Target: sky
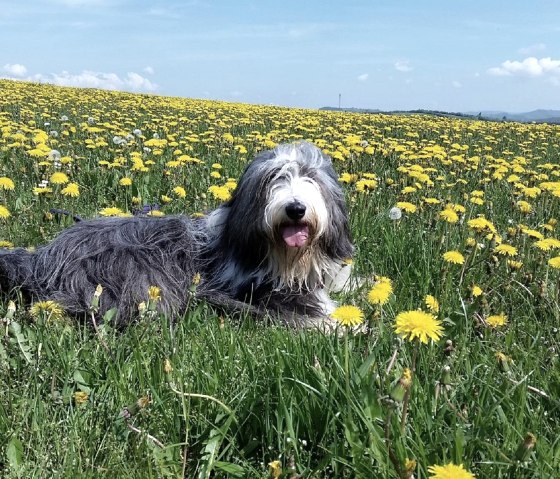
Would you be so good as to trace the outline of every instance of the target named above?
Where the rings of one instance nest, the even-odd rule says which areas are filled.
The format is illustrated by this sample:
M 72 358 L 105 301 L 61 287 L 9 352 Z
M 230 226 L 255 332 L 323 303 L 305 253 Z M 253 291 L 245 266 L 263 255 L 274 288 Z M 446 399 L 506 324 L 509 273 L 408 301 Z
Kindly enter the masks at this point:
M 229 0 L 175 0 L 163 1 L 129 0 L 0 0 L 0 77 L 83 87 L 93 87 L 163 95 L 309 108 L 340 106 L 388 110 L 428 109 L 461 112 L 495 111 L 522 112 L 537 109 L 560 109 L 560 1 L 556 0 L 321 0 Z

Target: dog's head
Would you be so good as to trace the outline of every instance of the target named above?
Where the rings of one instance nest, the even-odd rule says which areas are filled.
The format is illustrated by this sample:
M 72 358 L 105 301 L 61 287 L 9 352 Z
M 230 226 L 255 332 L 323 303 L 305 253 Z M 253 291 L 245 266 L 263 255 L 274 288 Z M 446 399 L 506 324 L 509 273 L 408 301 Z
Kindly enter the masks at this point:
M 352 253 L 347 212 L 343 194 L 330 158 L 314 145 L 303 142 L 295 144 L 285 144 L 259 154 L 246 168 L 231 199 L 226 206 L 228 210 L 229 235 L 257 250 L 260 244 L 268 250 L 282 248 L 289 253 L 299 251 L 312 246 L 321 250 L 324 255 L 332 259 L 348 258 Z

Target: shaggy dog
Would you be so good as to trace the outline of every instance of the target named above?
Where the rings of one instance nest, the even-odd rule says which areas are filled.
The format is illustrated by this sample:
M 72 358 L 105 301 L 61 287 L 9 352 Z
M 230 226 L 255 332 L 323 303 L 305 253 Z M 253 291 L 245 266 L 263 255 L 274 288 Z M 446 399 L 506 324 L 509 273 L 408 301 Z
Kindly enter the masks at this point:
M 328 326 L 331 321 L 328 316 L 336 306 L 328 296 L 329 290 L 337 289 L 348 279 L 349 269 L 344 262 L 353 252 L 344 197 L 329 157 L 311 143 L 285 144 L 261 153 L 246 168 L 230 200 L 203 218 L 191 219 L 185 216 L 110 218 L 81 221 L 61 232 L 51 243 L 32 252 L 19 248 L 10 250 L 0 249 L 0 290 L 7 291 L 18 288 L 30 299 L 57 301 L 70 313 L 88 313 L 97 285 L 103 286 L 99 311 L 100 315 L 112 308 L 117 308 L 116 325 L 123 326 L 131 320 L 140 302 L 146 300 L 149 286 L 161 288 L 160 312 L 171 315 L 181 314 L 187 306 L 195 275 L 200 274 L 200 283 L 195 287 L 197 296 L 219 306 L 279 318 L 289 325 L 308 327 Z

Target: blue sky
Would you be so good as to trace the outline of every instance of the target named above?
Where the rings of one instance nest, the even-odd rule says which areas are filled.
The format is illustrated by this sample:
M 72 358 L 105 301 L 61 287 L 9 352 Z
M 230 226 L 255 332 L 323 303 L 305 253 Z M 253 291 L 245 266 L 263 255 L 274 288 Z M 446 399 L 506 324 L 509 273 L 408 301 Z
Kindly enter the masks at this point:
M 170 1 L 122 0 L 0 0 L 0 76 L 66 85 L 107 88 L 175 96 L 315 108 L 327 105 L 336 106 L 341 93 L 342 106 L 389 110 L 422 108 L 455 111 L 502 110 L 516 113 L 539 108 L 560 109 L 560 3 L 556 0 L 462 1 L 357 0 L 211 1 L 200 0 Z

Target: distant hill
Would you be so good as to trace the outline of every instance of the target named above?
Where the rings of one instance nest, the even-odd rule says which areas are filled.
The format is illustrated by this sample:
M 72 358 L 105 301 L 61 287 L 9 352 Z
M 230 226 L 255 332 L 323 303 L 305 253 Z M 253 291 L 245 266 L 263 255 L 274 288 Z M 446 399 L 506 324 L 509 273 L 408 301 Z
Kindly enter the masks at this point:
M 425 114 L 437 116 L 465 118 L 478 119 L 496 121 L 530 122 L 560 124 L 560 110 L 550 110 L 540 109 L 528 112 L 520 113 L 513 113 L 501 111 L 459 112 L 450 112 L 420 109 L 414 110 L 402 110 L 384 111 L 377 109 L 327 107 L 320 108 L 320 110 L 337 111 L 360 113 L 367 113 L 371 114 L 380 113 L 397 115 L 401 114 Z

